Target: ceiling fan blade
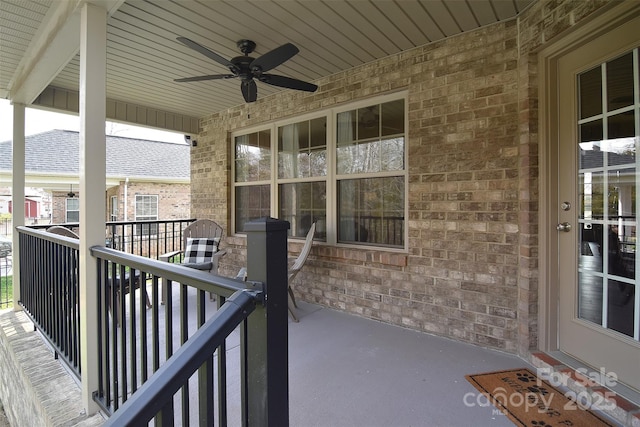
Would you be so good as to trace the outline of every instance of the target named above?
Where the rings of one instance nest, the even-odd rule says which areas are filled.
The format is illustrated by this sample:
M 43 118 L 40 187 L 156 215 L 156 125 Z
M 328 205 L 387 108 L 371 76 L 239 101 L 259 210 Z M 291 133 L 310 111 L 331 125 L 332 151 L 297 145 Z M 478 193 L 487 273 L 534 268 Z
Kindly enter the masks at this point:
M 283 63 L 298 53 L 299 49 L 291 43 L 287 43 L 279 47 L 268 52 L 252 61 L 249 68 L 253 69 L 257 68 L 263 72 L 268 71 Z
M 268 84 L 280 87 L 311 92 L 317 91 L 318 86 L 314 84 L 306 82 L 296 79 L 278 75 L 266 74 L 262 74 L 259 78 L 260 81 Z
M 196 42 L 184 37 L 177 37 L 177 40 L 184 44 L 188 47 L 202 54 L 224 66 L 228 67 L 231 71 L 235 73 L 239 71 L 235 65 L 225 58 L 212 51 Z
M 232 74 L 218 74 L 216 75 L 207 75 L 191 77 L 184 78 L 174 79 L 175 82 L 186 82 L 203 81 L 208 80 L 225 79 L 238 77 L 236 75 Z
M 254 102 L 257 100 L 257 86 L 254 80 L 243 80 L 241 84 L 241 88 L 242 92 L 244 98 L 247 103 Z

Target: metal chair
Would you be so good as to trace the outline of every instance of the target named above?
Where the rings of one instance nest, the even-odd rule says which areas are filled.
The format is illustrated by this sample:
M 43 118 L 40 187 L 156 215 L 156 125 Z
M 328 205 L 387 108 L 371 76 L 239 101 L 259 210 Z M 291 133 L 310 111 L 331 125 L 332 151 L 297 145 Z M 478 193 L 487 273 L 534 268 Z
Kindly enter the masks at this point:
M 214 221 L 207 219 L 199 219 L 187 226 L 183 231 L 183 250 L 179 250 L 167 253 L 159 256 L 159 260 L 167 262 L 173 262 L 176 257 L 180 257 L 180 264 L 190 268 L 209 272 L 217 275 L 219 262 L 220 258 L 227 253 L 223 250 L 219 250 L 219 245 L 221 241 L 223 233 L 222 227 Z M 212 242 L 214 249 L 193 263 L 187 256 L 195 238 L 199 240 L 205 239 Z M 164 304 L 167 290 L 166 283 L 166 279 L 162 278 L 162 284 L 161 303 Z M 211 294 L 211 299 L 214 299 L 213 294 Z

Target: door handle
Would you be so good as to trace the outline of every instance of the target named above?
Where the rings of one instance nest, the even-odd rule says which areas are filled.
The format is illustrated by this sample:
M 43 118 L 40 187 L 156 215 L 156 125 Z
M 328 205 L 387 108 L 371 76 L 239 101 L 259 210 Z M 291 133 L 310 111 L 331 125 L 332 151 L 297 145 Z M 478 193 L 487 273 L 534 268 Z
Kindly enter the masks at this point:
M 568 222 L 564 222 L 557 225 L 557 230 L 560 231 L 564 232 L 568 232 L 570 231 L 572 227 L 570 223 Z

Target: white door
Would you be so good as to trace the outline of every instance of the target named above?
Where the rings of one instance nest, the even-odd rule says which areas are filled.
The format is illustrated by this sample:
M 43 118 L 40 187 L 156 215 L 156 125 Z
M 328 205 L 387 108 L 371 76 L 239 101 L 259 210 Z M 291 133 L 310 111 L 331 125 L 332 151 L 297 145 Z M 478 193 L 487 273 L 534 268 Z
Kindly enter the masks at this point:
M 636 257 L 638 221 L 640 209 L 640 57 L 640 19 L 635 19 L 567 54 L 558 60 L 559 128 L 558 189 L 559 200 L 555 206 L 558 210 L 559 280 L 559 319 L 558 342 L 560 350 L 582 361 L 598 372 L 603 369 L 631 387 L 640 390 L 640 293 L 638 289 L 640 274 L 640 257 Z

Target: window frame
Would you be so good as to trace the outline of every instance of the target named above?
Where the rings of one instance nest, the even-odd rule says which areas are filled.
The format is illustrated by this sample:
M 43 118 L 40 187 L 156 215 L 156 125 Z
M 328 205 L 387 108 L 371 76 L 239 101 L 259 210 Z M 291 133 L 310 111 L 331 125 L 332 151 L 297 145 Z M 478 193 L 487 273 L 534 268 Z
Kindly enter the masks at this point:
M 110 197 L 110 221 L 117 221 L 118 219 L 118 197 L 119 196 L 115 195 Z
M 261 186 L 265 185 L 269 185 L 270 203 L 270 216 L 274 217 L 273 212 L 273 207 L 276 200 L 273 193 L 273 180 L 274 162 L 273 147 L 274 141 L 273 137 L 274 133 L 274 125 L 263 125 L 258 127 L 249 128 L 242 131 L 232 133 L 230 142 L 231 160 L 231 181 L 232 185 L 230 197 L 231 201 L 231 229 L 234 230 L 234 235 L 244 235 L 243 231 L 236 231 L 236 188 L 241 187 Z M 243 181 L 236 181 L 236 138 L 242 136 L 261 132 L 270 130 L 270 149 L 271 153 L 270 164 L 270 180 Z
M 65 222 L 68 223 L 75 223 L 79 222 L 79 211 L 80 213 L 79 207 L 80 209 L 79 203 L 79 199 L 75 197 L 70 198 L 66 197 L 68 198 L 65 198 Z M 69 200 L 73 200 L 78 202 L 78 209 L 69 209 Z M 69 218 L 69 212 L 77 212 L 78 218 L 78 220 L 70 221 Z
M 275 161 L 274 170 L 275 174 L 272 189 L 272 196 L 275 196 L 272 202 L 272 208 L 271 212 L 273 217 L 279 217 L 280 202 L 279 198 L 280 194 L 280 185 L 325 182 L 325 194 L 327 201 L 325 205 L 325 224 L 327 223 L 329 214 L 329 195 L 333 193 L 329 190 L 331 171 L 333 160 L 332 149 L 330 145 L 331 137 L 330 133 L 332 128 L 331 123 L 331 112 L 328 110 L 289 118 L 274 124 L 275 134 L 275 138 L 272 138 L 272 149 L 274 152 Z M 305 122 L 309 122 L 321 118 L 325 118 L 326 128 L 326 142 L 324 146 L 326 153 L 326 174 L 318 176 L 309 176 L 289 178 L 279 178 L 279 166 L 278 137 L 280 128 L 294 124 Z M 325 231 L 323 232 L 321 227 L 316 226 L 315 239 L 326 243 L 326 232 L 329 227 L 325 225 Z M 304 240 L 308 231 L 307 229 L 301 236 L 289 236 L 291 239 Z
M 235 195 L 237 186 L 268 184 L 270 189 L 270 216 L 278 218 L 280 184 L 325 181 L 326 185 L 326 239 L 317 243 L 333 246 L 387 251 L 407 253 L 408 248 L 409 191 L 408 186 L 408 131 L 409 127 L 408 118 L 408 91 L 400 91 L 357 101 L 320 111 L 292 117 L 265 125 L 261 125 L 232 132 L 230 137 L 231 171 L 231 225 L 232 235 L 245 235 L 242 231 L 235 230 L 236 204 Z M 345 174 L 337 175 L 337 117 L 339 113 L 398 100 L 404 101 L 404 137 L 403 170 Z M 342 179 L 380 178 L 385 177 L 402 177 L 404 182 L 404 218 L 403 247 L 366 243 L 338 242 L 338 183 Z M 278 132 L 280 127 L 301 122 L 314 120 L 326 116 L 327 136 L 326 151 L 326 175 L 318 177 L 288 178 L 278 178 Z M 237 137 L 265 130 L 270 130 L 271 172 L 269 181 L 236 182 L 235 159 L 235 146 Z M 297 240 L 304 239 L 299 237 L 289 237 Z
M 136 194 L 134 200 L 134 215 L 135 221 L 158 221 L 159 215 L 159 195 L 149 194 Z M 154 219 L 148 218 L 152 215 L 138 215 L 138 203 L 139 199 L 144 197 L 148 197 L 155 198 L 155 202 L 156 214 Z M 149 228 L 149 233 L 142 232 L 143 236 L 147 234 L 152 236 L 158 234 L 158 228 L 157 224 L 153 228 L 150 223 Z M 140 234 L 140 224 L 136 224 L 134 234 Z M 143 217 L 146 219 L 139 219 Z M 141 229 L 144 230 L 144 228 Z

